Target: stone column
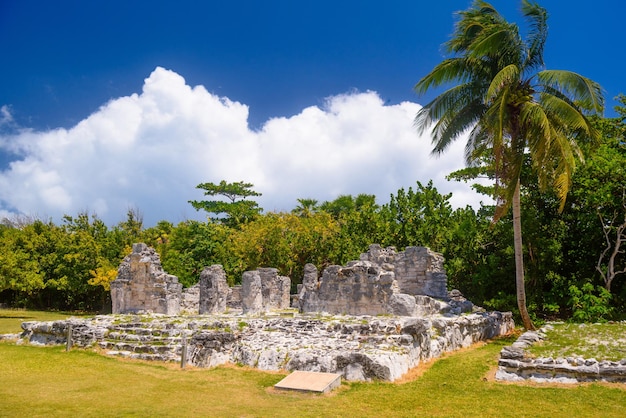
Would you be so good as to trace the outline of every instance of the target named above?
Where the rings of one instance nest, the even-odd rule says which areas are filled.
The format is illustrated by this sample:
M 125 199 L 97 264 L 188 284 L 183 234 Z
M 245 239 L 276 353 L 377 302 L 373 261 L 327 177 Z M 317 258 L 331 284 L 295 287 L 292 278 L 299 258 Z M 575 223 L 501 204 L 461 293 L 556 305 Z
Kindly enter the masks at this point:
M 226 273 L 221 265 L 214 265 L 209 267 L 205 267 L 201 273 L 199 285 L 200 289 L 199 304 L 199 314 L 210 314 L 221 313 L 226 310 L 229 291 L 228 284 L 226 278 Z
M 244 314 L 253 314 L 261 312 L 263 308 L 263 303 L 261 279 L 258 271 L 248 271 L 243 273 L 242 280 L 242 308 Z

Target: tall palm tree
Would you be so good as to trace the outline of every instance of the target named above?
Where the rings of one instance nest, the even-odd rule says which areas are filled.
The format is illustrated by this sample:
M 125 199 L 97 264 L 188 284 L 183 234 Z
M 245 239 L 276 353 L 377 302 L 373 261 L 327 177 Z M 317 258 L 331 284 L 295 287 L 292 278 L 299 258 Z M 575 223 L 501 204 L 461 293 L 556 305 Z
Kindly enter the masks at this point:
M 597 139 L 598 135 L 587 118 L 589 114 L 603 112 L 603 98 L 599 84 L 573 72 L 544 69 L 543 52 L 547 34 L 547 13 L 545 9 L 527 0 L 522 0 L 522 12 L 529 25 L 527 36 L 523 40 L 517 25 L 507 22 L 487 1 L 475 0 L 469 9 L 459 13 L 460 17 L 451 38 L 445 45 L 452 57 L 444 60 L 416 84 L 415 91 L 421 95 L 431 88 L 449 84 L 453 85 L 417 112 L 415 125 L 421 133 L 432 128 L 433 154 L 443 153 L 451 143 L 465 132 L 470 132 L 466 147 L 467 164 L 477 164 L 482 157 L 488 156 L 496 175 L 496 196 L 499 202 L 494 218 L 495 222 L 512 206 L 513 215 L 517 300 L 524 327 L 528 329 L 534 328 L 526 307 L 523 262 L 520 207 L 520 173 L 525 159 L 529 158 L 538 176 L 540 186 L 545 187 L 552 182 L 563 207 L 577 161 L 582 161 L 582 153 L 578 145 L 580 141 Z

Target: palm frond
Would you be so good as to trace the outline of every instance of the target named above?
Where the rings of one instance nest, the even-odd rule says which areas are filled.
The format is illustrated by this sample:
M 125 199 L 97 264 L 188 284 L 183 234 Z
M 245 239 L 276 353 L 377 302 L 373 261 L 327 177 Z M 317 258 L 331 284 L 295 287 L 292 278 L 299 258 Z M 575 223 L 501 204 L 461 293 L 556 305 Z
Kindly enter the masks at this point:
M 440 154 L 455 140 L 471 127 L 475 125 L 484 112 L 485 107 L 480 100 L 476 100 L 467 104 L 457 112 L 450 115 L 451 117 L 446 120 L 445 126 L 439 126 L 443 119 L 438 122 L 433 131 L 432 139 L 434 146 L 431 154 Z
M 437 87 L 443 84 L 456 81 L 459 82 L 463 82 L 471 75 L 465 58 L 452 58 L 445 60 L 439 64 L 428 74 L 419 81 L 414 87 L 414 91 L 419 95 L 423 95 L 428 90 L 433 87 Z
M 523 0 L 522 5 L 522 12 L 524 16 L 529 23 L 530 29 L 527 42 L 527 55 L 524 67 L 529 70 L 535 68 L 544 66 L 543 57 L 544 46 L 547 38 L 547 31 L 548 27 L 547 23 L 548 15 L 547 11 L 536 3 L 533 3 L 527 0 Z
M 604 100 L 601 86 L 597 83 L 576 73 L 562 70 L 544 70 L 537 73 L 536 76 L 540 84 L 557 89 L 567 96 L 581 108 L 590 112 L 601 114 L 604 108 Z
M 518 66 L 514 64 L 510 64 L 498 72 L 492 80 L 487 91 L 484 99 L 485 103 L 488 103 L 495 99 L 495 98 L 503 88 L 512 84 L 518 80 L 520 74 Z
M 562 127 L 571 131 L 584 131 L 588 136 L 593 136 L 590 122 L 569 100 L 565 100 L 559 96 L 543 92 L 539 94 L 539 102 L 546 112 L 554 118 L 558 118 L 559 123 Z

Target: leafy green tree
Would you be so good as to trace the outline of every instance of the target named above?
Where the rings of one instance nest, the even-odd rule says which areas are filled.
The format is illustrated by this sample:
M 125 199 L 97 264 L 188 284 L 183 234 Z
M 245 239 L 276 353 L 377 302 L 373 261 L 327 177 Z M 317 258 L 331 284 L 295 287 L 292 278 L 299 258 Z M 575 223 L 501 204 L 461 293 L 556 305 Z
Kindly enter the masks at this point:
M 219 184 L 209 183 L 202 183 L 195 187 L 204 190 L 204 195 L 214 197 L 221 196 L 227 199 L 227 201 L 217 200 L 200 201 L 194 200 L 188 202 L 197 210 L 204 210 L 210 214 L 216 215 L 210 219 L 214 221 L 223 223 L 228 226 L 237 227 L 250 221 L 260 214 L 262 210 L 255 201 L 246 198 L 260 196 L 262 195 L 252 190 L 253 184 L 241 182 L 228 183 L 223 180 Z
M 13 304 L 25 300 L 21 295 L 30 296 L 39 291 L 45 287 L 45 276 L 39 265 L 38 258 L 34 256 L 31 251 L 33 245 L 37 245 L 39 237 L 34 233 L 32 225 L 26 225 L 21 227 L 5 226 L 0 227 L 0 291 L 3 295 L 3 299 L 7 300 Z
M 626 273 L 626 257 L 624 256 L 626 243 L 626 97 L 619 96 L 621 106 L 615 107 L 620 117 L 614 118 L 598 118 L 594 122 L 601 133 L 602 141 L 599 147 L 588 150 L 587 163 L 575 174 L 571 195 L 568 201 L 566 213 L 569 217 L 569 222 L 572 235 L 585 237 L 584 241 L 573 239 L 570 245 L 570 258 L 576 262 L 576 269 L 583 274 L 582 278 L 589 280 L 593 277 L 599 275 L 605 289 L 612 293 L 626 292 L 626 283 L 622 280 L 614 281 Z M 615 301 L 624 304 L 625 294 Z M 581 288 L 583 283 L 576 283 Z
M 451 143 L 469 129 L 469 138 L 466 146 L 468 163 L 472 163 L 489 154 L 497 180 L 496 192 L 501 204 L 496 213 L 497 220 L 512 206 L 515 252 L 517 301 L 523 324 L 528 329 L 534 328 L 526 306 L 521 228 L 520 175 L 527 152 L 543 189 L 551 182 L 563 207 L 577 160 L 583 156 L 577 142 L 597 137 L 597 132 L 591 125 L 584 112 L 601 112 L 604 104 L 599 84 L 572 72 L 559 70 L 543 70 L 543 52 L 547 34 L 547 13 L 544 8 L 526 0 L 522 1 L 522 13 L 529 23 L 527 40 L 522 39 L 517 25 L 509 23 L 487 2 L 476 0 L 467 11 L 461 12 L 452 37 L 446 44 L 447 50 L 454 57 L 444 60 L 416 84 L 415 91 L 421 95 L 431 88 L 454 82 L 460 83 L 441 94 L 417 112 L 415 122 L 421 132 L 433 126 L 433 152 L 437 154 L 446 150 Z
M 292 280 L 292 285 L 299 283 L 303 275 L 303 271 L 305 263 L 313 263 L 321 270 L 334 261 L 328 258 L 332 253 L 339 227 L 329 214 L 324 212 L 319 212 L 306 217 L 283 213 L 268 213 L 245 225 L 233 233 L 231 250 L 241 263 L 234 272 L 239 276 L 245 271 L 255 269 L 259 267 L 270 267 L 277 268 L 282 275 L 289 276 Z
M 320 210 L 330 215 L 337 223 L 340 228 L 331 252 L 328 256 L 335 264 L 342 264 L 358 258 L 360 254 L 367 250 L 369 245 L 375 243 L 383 244 L 382 237 L 383 230 L 382 225 L 383 221 L 380 211 L 380 207 L 376 202 L 376 196 L 367 194 L 358 194 L 357 196 L 347 195 L 341 195 L 332 201 L 326 201 L 319 206 Z
M 177 276 L 182 284 L 186 287 L 190 287 L 198 282 L 200 274 L 204 267 L 216 264 L 222 264 L 229 276 L 230 283 L 234 284 L 235 278 L 232 272 L 238 264 L 229 246 L 230 235 L 234 232 L 229 228 L 223 225 L 210 222 L 202 222 L 190 220 L 179 223 L 167 235 L 166 241 L 162 241 L 165 237 L 161 234 L 161 243 L 154 248 L 159 248 L 163 267 L 169 273 Z
M 415 191 L 411 186 L 406 192 L 402 187 L 396 195 L 390 195 L 390 202 L 381 209 L 386 228 L 384 236 L 386 245 L 393 245 L 403 249 L 408 246 L 425 246 L 439 252 L 444 252 L 446 244 L 449 239 L 453 211 L 449 201 L 451 194 L 441 195 L 433 185 L 432 180 L 425 186 L 418 181 Z

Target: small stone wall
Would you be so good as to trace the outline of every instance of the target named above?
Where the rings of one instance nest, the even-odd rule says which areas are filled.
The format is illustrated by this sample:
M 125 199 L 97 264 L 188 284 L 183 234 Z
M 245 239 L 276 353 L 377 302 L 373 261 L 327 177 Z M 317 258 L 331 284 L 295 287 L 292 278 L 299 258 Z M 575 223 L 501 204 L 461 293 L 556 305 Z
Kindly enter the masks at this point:
M 132 253 L 123 260 L 118 269 L 118 276 L 111 284 L 112 313 L 121 313 L 150 312 L 173 315 L 177 315 L 180 311 L 182 285 L 178 281 L 177 277 L 166 273 L 161 266 L 160 258 L 154 249 L 142 243 L 133 244 Z
M 545 339 L 545 327 L 538 331 L 528 331 L 521 335 L 513 345 L 505 347 L 501 350 L 496 379 L 503 381 L 520 381 L 529 380 L 537 382 L 570 383 L 601 381 L 626 383 L 626 358 L 618 362 L 612 361 L 599 361 L 593 358 L 585 359 L 581 357 L 554 358 L 534 358 L 526 351 L 533 344 Z
M 155 315 L 102 315 L 91 318 L 74 318 L 62 321 L 44 322 L 23 322 L 23 340 L 36 344 L 65 344 L 69 327 L 72 327 L 72 345 L 80 347 L 97 347 L 109 354 L 141 359 L 180 362 L 184 348 L 188 364 L 200 367 L 211 367 L 227 363 L 242 364 L 264 370 L 297 370 L 341 373 L 346 380 L 375 380 L 394 381 L 424 361 L 475 343 L 511 332 L 514 326 L 511 314 L 495 312 L 458 316 L 421 318 L 397 317 L 305 316 L 283 317 L 278 315 L 265 317 L 233 315 L 190 317 Z

